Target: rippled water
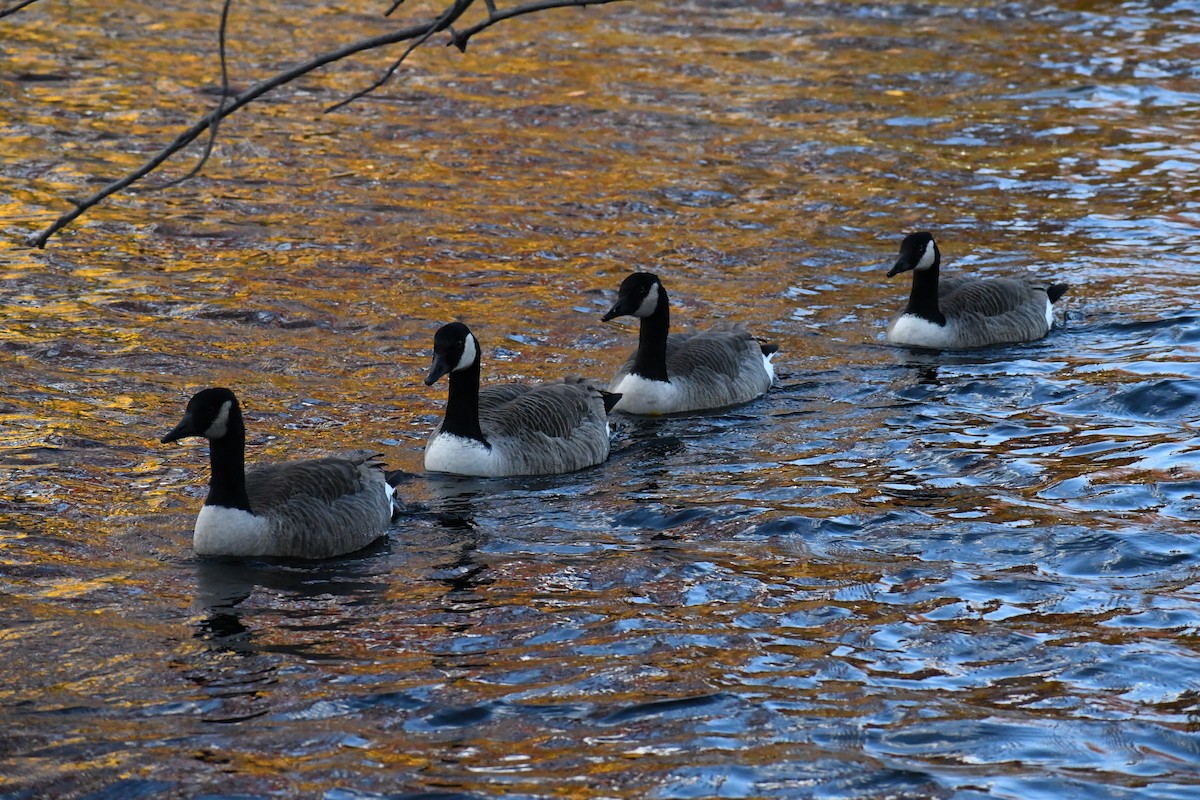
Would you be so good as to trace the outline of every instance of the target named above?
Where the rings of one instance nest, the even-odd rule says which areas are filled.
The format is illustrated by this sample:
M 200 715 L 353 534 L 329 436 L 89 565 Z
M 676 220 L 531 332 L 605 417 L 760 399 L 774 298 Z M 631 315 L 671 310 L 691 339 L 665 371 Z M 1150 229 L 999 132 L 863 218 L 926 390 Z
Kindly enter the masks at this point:
M 333 115 L 318 112 L 373 79 L 395 53 L 337 65 L 228 120 L 206 175 L 177 189 L 119 196 L 39 252 L 19 244 L 76 196 L 136 165 L 213 102 L 212 8 L 43 2 L 2 21 L 0 91 L 0 358 L 8 384 L 0 400 L 0 797 L 388 797 L 1189 798 L 1200 796 L 1200 303 L 1197 3 L 631 3 L 524 18 L 478 39 L 465 56 L 439 46 L 418 52 L 400 83 Z M 487 481 L 423 475 L 420 454 L 446 390 L 421 386 L 434 329 L 461 317 L 483 340 L 486 377 L 610 374 L 635 341 L 633 326 L 598 321 L 631 266 L 663 275 L 680 325 L 739 318 L 781 346 L 779 387 L 764 399 L 721 415 L 616 422 L 611 462 L 567 477 Z M 207 480 L 203 447 L 158 445 L 193 389 L 231 384 L 246 402 L 253 459 L 372 445 L 407 473 L 407 514 L 374 550 L 329 563 L 223 563 L 193 556 L 189 529 Z M 934 229 L 949 269 L 998 274 L 1028 267 L 1071 284 L 1061 326 L 1040 343 L 971 353 L 924 353 L 886 346 L 882 329 L 908 288 L 883 276 L 905 231 Z M 378 6 L 236 5 L 230 22 L 234 84 L 247 85 L 303 55 L 387 29 Z

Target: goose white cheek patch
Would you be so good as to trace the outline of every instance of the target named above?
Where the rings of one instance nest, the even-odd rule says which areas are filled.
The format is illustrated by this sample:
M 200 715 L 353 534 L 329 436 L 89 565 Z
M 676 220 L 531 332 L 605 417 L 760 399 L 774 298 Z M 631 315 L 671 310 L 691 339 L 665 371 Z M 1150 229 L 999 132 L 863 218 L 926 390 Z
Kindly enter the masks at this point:
M 936 254 L 936 247 L 935 243 L 932 239 L 927 242 L 923 255 L 914 269 L 923 270 L 930 268 L 934 263 Z
M 642 318 L 650 316 L 656 311 L 661 294 L 661 284 L 655 283 L 651 292 L 649 292 L 635 313 L 635 316 Z
M 217 416 L 203 435 L 210 440 L 224 437 L 227 433 L 228 423 L 232 402 L 227 400 L 223 403 Z
M 467 336 L 464 344 L 463 353 L 459 361 L 452 370 L 454 371 L 462 370 L 471 366 L 475 362 L 478 352 L 478 348 L 474 334 Z

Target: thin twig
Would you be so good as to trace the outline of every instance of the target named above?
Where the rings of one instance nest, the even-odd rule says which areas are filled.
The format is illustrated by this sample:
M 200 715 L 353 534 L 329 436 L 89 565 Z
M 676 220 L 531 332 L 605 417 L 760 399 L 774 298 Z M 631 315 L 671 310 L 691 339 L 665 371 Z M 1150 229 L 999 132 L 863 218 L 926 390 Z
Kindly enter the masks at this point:
M 209 128 L 209 136 L 203 154 L 196 164 L 186 175 L 166 182 L 155 188 L 161 190 L 175 186 L 193 178 L 198 175 L 209 159 L 214 147 L 222 114 L 229 91 L 229 84 L 226 53 L 226 33 L 228 16 L 231 0 L 224 0 L 219 27 L 219 58 L 221 77 L 221 91 L 217 109 L 214 113 L 213 120 Z
M 339 109 L 373 92 L 388 82 L 394 74 L 412 52 L 426 42 L 435 33 L 448 27 L 457 19 L 473 4 L 475 0 L 455 0 L 455 3 L 440 16 L 425 34 L 408 46 L 404 51 L 375 82 L 360 91 L 356 92 L 335 104 L 325 109 L 324 113 L 329 113 Z
M 375 91 L 387 83 L 414 50 L 425 43 L 432 34 L 444 28 L 450 32 L 449 45 L 456 46 L 461 52 L 465 52 L 468 40 L 475 35 L 498 22 L 527 14 L 556 8 L 575 7 L 585 7 L 591 5 L 601 5 L 622 0 L 546 0 L 501 12 L 497 10 L 493 0 L 485 0 L 489 18 L 458 33 L 449 23 L 432 30 L 426 35 L 408 47 L 400 57 L 393 62 L 375 82 L 326 109 L 325 114 L 337 110 Z M 457 19 L 475 0 L 466 0 L 462 8 L 453 18 Z M 399 0 L 387 13 L 394 11 L 403 0 Z
M 38 1 L 36 0 L 22 0 L 10 8 L 0 9 L 0 18 L 3 18 L 12 15 Z
M 543 0 L 539 2 L 532 3 L 507 10 L 493 13 L 484 21 L 460 31 L 452 32 L 452 38 L 449 44 L 458 48 L 461 52 L 465 52 L 469 39 L 475 35 L 499 22 L 523 15 L 551 9 L 573 7 L 584 7 L 625 1 L 623 0 Z

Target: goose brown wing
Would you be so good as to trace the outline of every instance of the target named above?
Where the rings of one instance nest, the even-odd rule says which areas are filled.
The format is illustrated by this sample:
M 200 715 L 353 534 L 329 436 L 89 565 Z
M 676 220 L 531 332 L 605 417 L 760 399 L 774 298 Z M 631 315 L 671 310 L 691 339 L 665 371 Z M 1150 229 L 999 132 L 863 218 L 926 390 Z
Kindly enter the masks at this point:
M 998 278 L 981 280 L 958 279 L 944 288 L 939 284 L 939 308 L 948 317 L 960 316 L 965 313 L 972 313 L 987 317 L 997 317 L 1017 311 L 1028 305 L 1044 303 L 1044 294 L 1039 293 L 1035 287 L 1025 280 L 1012 278 Z
M 378 469 L 382 475 L 383 464 L 374 460 L 375 454 L 362 453 L 347 457 L 329 457 L 311 460 L 291 461 L 248 468 L 246 472 L 246 486 L 252 509 L 257 514 L 268 514 L 303 496 L 323 503 L 332 503 L 346 496 L 379 489 L 367 480 L 362 467 L 366 465 Z
M 725 327 L 688 335 L 669 336 L 667 348 L 667 371 L 671 377 L 687 378 L 700 369 L 735 378 L 740 374 L 742 360 L 746 358 L 747 342 L 752 341 L 752 336 L 747 330 L 739 326 Z
M 599 417 L 603 418 L 603 404 L 598 386 L 579 378 L 572 378 L 564 381 L 520 386 L 521 392 L 508 389 L 504 395 L 508 398 L 501 403 L 490 399 L 486 409 L 483 400 L 484 391 L 481 391 L 480 422 L 486 436 L 520 437 L 535 432 L 554 437 L 569 438 L 591 416 L 596 415 L 598 403 L 600 411 Z M 504 387 L 488 387 L 487 391 Z M 497 394 L 497 401 L 503 395 Z
M 387 494 L 382 465 L 373 455 L 365 454 L 348 457 L 334 457 L 269 465 L 246 471 L 247 491 L 254 515 L 267 519 L 269 526 L 261 554 L 280 557 L 327 558 L 359 550 L 384 534 L 391 519 L 391 502 Z
M 494 415 L 498 409 L 502 408 L 507 404 L 527 393 L 533 388 L 536 384 L 493 384 L 481 388 L 479 392 L 479 407 L 481 420 L 486 416 Z

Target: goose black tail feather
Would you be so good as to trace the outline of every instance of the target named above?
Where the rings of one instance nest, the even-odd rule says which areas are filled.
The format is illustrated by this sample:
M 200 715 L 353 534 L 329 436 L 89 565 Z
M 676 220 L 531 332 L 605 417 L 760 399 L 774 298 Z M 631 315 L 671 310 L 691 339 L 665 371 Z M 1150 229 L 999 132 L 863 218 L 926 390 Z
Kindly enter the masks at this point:
M 1064 283 L 1051 284 L 1047 289 L 1048 298 L 1051 303 L 1055 302 L 1065 294 L 1068 288 L 1068 284 Z
M 606 414 L 612 411 L 612 410 L 622 397 L 622 393 L 613 393 L 605 391 L 601 391 Z
M 391 471 L 385 471 L 385 479 L 388 484 L 394 488 L 413 480 L 416 476 L 403 470 L 393 470 Z
M 760 343 L 760 348 L 763 356 L 768 356 L 778 352 L 779 348 L 778 344 L 768 343 Z

